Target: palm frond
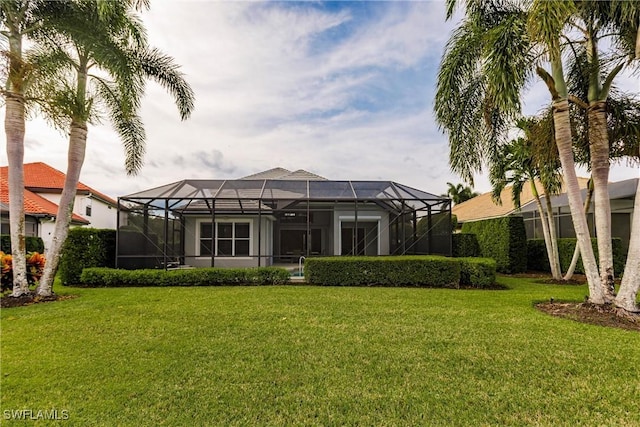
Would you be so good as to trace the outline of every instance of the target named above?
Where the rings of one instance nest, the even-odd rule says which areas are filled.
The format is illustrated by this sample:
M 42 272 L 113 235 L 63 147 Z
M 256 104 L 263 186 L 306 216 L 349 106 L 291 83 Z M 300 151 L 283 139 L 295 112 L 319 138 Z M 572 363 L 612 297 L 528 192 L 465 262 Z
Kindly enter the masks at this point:
M 195 95 L 192 89 L 185 79 L 183 73 L 179 71 L 180 67 L 175 63 L 173 58 L 164 54 L 155 48 L 141 52 L 138 58 L 141 68 L 145 76 L 154 80 L 170 92 L 173 96 L 181 117 L 183 121 L 188 118 L 194 109 Z
M 106 105 L 106 109 L 112 124 L 122 141 L 125 152 L 125 169 L 128 175 L 134 175 L 138 173 L 142 167 L 145 150 L 145 143 L 146 135 L 142 121 L 140 117 L 132 111 L 131 106 L 126 104 L 126 96 L 121 95 L 119 86 L 103 80 L 101 80 L 97 89 L 100 94 L 101 101 Z

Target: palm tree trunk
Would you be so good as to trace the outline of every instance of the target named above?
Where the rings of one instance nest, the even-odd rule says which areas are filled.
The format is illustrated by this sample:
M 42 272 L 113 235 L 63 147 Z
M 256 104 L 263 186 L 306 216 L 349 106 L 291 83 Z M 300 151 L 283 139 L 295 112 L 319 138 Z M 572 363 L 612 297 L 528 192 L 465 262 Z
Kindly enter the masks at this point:
M 627 259 L 621 284 L 618 294 L 614 302 L 616 306 L 632 312 L 638 312 L 640 309 L 636 303 L 638 293 L 640 289 L 640 190 L 640 178 L 636 189 L 631 234 Z M 640 60 L 640 26 L 637 31 L 636 46 L 636 61 Z
M 24 172 L 23 168 L 24 152 L 25 120 L 25 103 L 23 81 L 24 68 L 22 60 L 22 38 L 17 28 L 13 25 L 9 25 L 9 67 L 7 79 L 7 90 L 5 94 L 5 120 L 6 148 L 8 163 L 8 170 L 10 234 L 12 250 L 13 290 L 11 296 L 16 297 L 29 293 L 26 268 L 25 220 L 24 199 Z
M 553 258 L 553 252 L 552 243 L 553 237 L 550 232 L 548 221 L 544 208 L 541 202 L 539 194 L 535 185 L 535 180 L 529 180 L 540 217 L 542 226 L 546 249 L 552 276 L 556 280 L 560 280 L 561 276 L 559 271 L 556 267 L 556 264 Z
M 24 199 L 24 174 L 23 169 L 25 125 L 24 112 L 24 98 L 21 94 L 8 93 L 5 98 L 6 102 L 5 129 L 7 144 L 9 199 L 10 232 L 12 251 L 13 285 L 13 291 L 11 296 L 17 297 L 29 293 L 26 271 L 25 222 Z
M 610 166 L 609 159 L 609 146 L 606 115 L 606 101 L 591 102 L 588 112 L 589 134 L 589 143 L 592 177 L 595 195 L 594 199 L 595 203 L 594 209 L 597 241 L 599 258 L 600 276 L 606 301 L 611 302 L 615 295 L 613 261 L 611 234 L 611 213 L 608 184 Z
M 69 227 L 73 212 L 73 207 L 82 166 L 85 157 L 87 134 L 87 127 L 85 122 L 73 120 L 71 124 L 69 143 L 67 172 L 64 187 L 62 192 L 55 224 L 54 234 L 51 243 L 47 249 L 45 256 L 47 260 L 44 271 L 37 290 L 37 294 L 41 296 L 49 296 L 53 294 L 53 283 L 60 259 L 61 251 L 62 246 L 68 235 Z
M 572 142 L 569 112 L 569 104 L 567 98 L 559 98 L 553 101 L 553 112 L 555 135 L 568 196 L 570 209 L 578 243 L 581 252 L 589 289 L 589 300 L 596 304 L 603 304 L 605 300 L 591 243 L 586 218 L 583 209 L 579 186 L 576 174 L 572 148 Z
M 579 245 L 576 243 L 571 263 L 563 279 L 564 280 L 570 280 L 574 273 L 580 254 Z M 588 185 L 588 189 L 584 204 L 585 217 L 589 211 L 594 190 L 593 183 L 591 179 Z
M 624 309 L 628 311 L 636 312 L 640 310 L 636 303 L 636 301 L 640 286 L 640 181 L 639 179 L 636 191 L 631 232 L 631 236 L 626 264 L 620 288 L 617 296 L 614 302 L 616 306 Z
M 555 222 L 551 201 L 550 194 L 551 192 L 545 189 L 545 200 L 546 204 L 547 218 L 549 226 L 549 233 L 552 237 L 551 239 L 552 257 L 558 276 L 557 280 L 562 280 L 562 270 L 560 264 L 558 244 L 558 236 L 556 231 Z

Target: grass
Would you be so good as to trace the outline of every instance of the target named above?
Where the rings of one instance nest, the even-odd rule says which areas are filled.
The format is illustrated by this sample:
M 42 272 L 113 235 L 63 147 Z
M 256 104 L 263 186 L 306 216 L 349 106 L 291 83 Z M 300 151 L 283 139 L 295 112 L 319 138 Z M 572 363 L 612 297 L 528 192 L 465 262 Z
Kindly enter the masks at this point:
M 143 426 L 152 425 L 543 425 L 637 425 L 640 420 L 640 386 L 637 375 L 640 364 L 640 333 L 588 325 L 549 316 L 532 308 L 535 300 L 583 300 L 586 287 L 543 285 L 503 276 L 500 281 L 511 289 L 491 291 L 393 288 L 261 287 L 77 289 L 58 288 L 58 292 L 78 294 L 79 298 L 5 310 L 0 313 L 2 362 L 0 408 L 5 418 L 8 410 L 67 410 L 65 425 Z M 15 421 L 12 425 L 33 425 L 29 421 Z

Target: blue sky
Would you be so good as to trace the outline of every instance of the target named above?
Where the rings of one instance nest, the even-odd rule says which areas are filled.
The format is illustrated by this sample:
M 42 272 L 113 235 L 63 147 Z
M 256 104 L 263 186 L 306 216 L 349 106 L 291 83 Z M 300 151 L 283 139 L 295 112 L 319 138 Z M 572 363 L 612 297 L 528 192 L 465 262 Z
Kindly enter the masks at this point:
M 120 142 L 107 124 L 90 127 L 87 154 L 81 181 L 114 197 L 188 178 L 235 178 L 272 168 L 305 169 L 331 179 L 390 179 L 437 194 L 446 191 L 446 181 L 457 183 L 461 180 L 449 172 L 447 139 L 436 127 L 432 111 L 437 67 L 446 42 L 456 22 L 445 22 L 444 1 L 277 2 L 157 1 L 142 15 L 152 45 L 175 57 L 196 93 L 196 108 L 190 120 L 181 122 L 169 96 L 157 85 L 149 84 L 141 112 L 147 129 L 147 150 L 145 166 L 137 177 L 127 177 L 123 169 L 124 156 Z M 34 117 L 27 125 L 25 162 L 44 161 L 61 170 L 66 170 L 66 137 L 47 128 L 46 124 Z M 543 91 L 533 89 L 525 104 L 527 112 L 534 113 L 547 101 Z M 637 170 L 617 168 L 612 175 L 613 181 L 639 175 Z M 485 179 L 479 176 L 476 188 L 484 192 L 489 189 Z M 3 151 L 0 162 L 6 165 L 6 155 Z

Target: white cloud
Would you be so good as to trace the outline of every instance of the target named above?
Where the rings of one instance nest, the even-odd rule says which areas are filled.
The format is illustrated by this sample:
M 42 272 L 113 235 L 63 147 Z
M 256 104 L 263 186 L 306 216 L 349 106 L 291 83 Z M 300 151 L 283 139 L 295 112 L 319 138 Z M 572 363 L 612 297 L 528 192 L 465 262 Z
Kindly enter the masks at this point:
M 437 194 L 446 191 L 446 181 L 461 181 L 449 172 L 447 138 L 437 130 L 431 110 L 435 76 L 443 48 L 455 22 L 445 22 L 444 2 L 358 2 L 353 9 L 337 2 L 324 9 L 323 3 L 186 1 L 182 2 L 155 2 L 143 16 L 151 44 L 176 58 L 196 94 L 196 108 L 191 119 L 181 122 L 170 96 L 158 85 L 149 83 L 141 112 L 147 129 L 146 163 L 138 177 L 125 176 L 123 149 L 115 133 L 107 126 L 90 126 L 86 158 L 81 179 L 95 188 L 115 197 L 186 178 L 232 178 L 279 166 L 291 169 L 302 168 L 333 179 L 390 179 Z M 67 137 L 49 129 L 40 119 L 28 122 L 25 162 L 44 161 L 61 170 L 66 170 Z M 536 112 L 545 92 L 534 88 L 527 99 L 527 107 Z M 480 179 L 477 189 L 487 190 L 489 184 Z M 6 164 L 4 151 L 0 161 Z

